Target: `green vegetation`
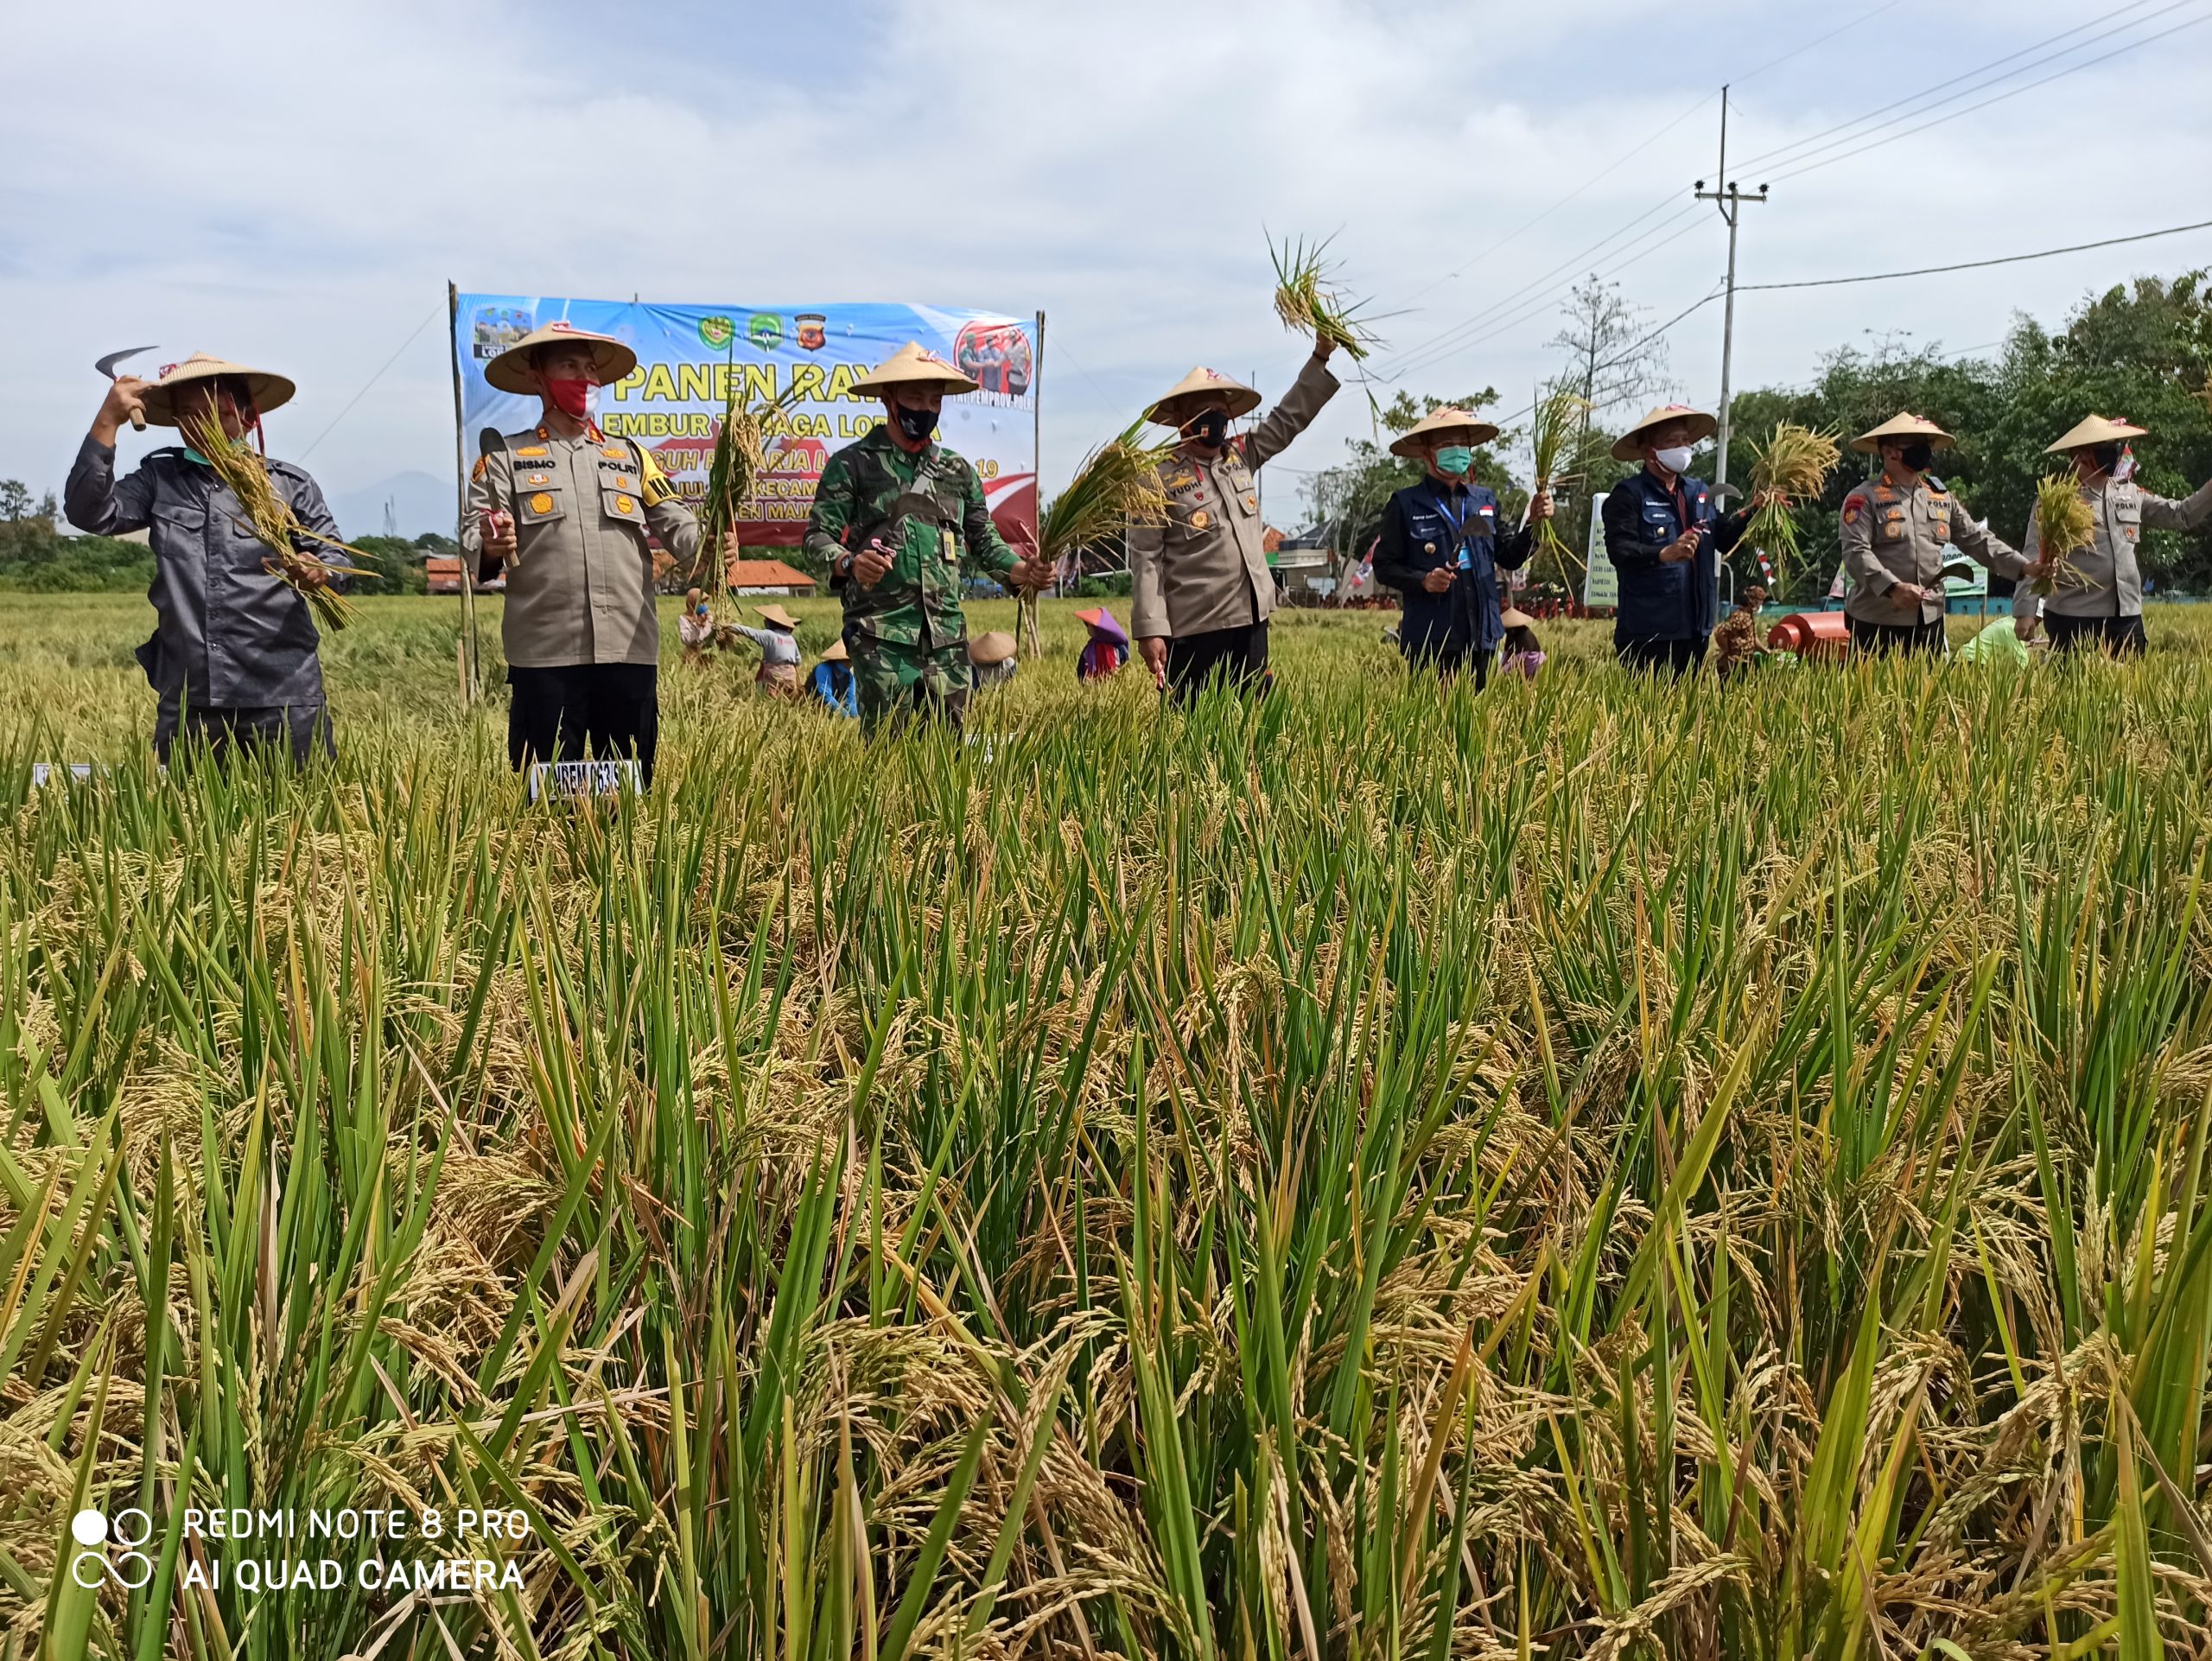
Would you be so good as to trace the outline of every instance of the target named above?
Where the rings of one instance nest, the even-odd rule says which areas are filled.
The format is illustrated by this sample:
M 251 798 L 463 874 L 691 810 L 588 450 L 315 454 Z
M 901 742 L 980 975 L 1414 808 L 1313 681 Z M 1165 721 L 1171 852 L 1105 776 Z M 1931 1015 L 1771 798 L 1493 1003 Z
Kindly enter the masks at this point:
M 735 671 L 670 669 L 658 790 L 617 815 L 526 807 L 502 765 L 500 712 L 455 707 L 448 606 L 373 598 L 329 653 L 341 759 L 312 775 L 151 773 L 138 754 L 150 700 L 127 663 L 143 606 L 100 598 L 0 608 L 0 1653 L 114 1658 L 1166 1656 L 1195 1658 L 2148 1656 L 2199 1642 L 2212 1583 L 2205 1384 L 2212 1327 L 2211 625 L 2159 613 L 2148 659 L 2002 671 L 1898 662 L 1671 686 L 1634 684 L 1601 657 L 1601 624 L 1547 630 L 1552 668 L 1475 693 L 1405 678 L 1368 618 L 1282 617 L 1275 697 L 1166 716 L 1141 676 L 1078 688 L 1071 603 L 1044 607 L 1049 657 L 974 706 L 970 745 L 925 735 L 864 750 L 849 724 L 741 697 Z M 242 1592 L 238 1566 L 284 1548 L 181 1536 L 185 1507 L 519 1510 L 530 1540 L 480 1550 L 524 1581 L 442 1598 L 357 1588 L 359 1562 L 451 1556 L 433 1541 L 345 1548 L 345 1589 Z M 72 1513 L 139 1505 L 156 1521 L 146 1588 L 74 1588 Z M 27 789 L 32 759 L 109 760 L 93 784 Z M 810 649 L 831 637 L 831 608 L 798 602 Z

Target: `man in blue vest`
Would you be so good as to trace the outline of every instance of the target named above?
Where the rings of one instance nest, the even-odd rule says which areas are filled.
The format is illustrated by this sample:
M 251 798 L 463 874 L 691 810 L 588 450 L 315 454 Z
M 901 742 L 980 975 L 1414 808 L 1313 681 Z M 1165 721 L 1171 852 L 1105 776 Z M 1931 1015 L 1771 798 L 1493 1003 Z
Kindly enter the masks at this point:
M 1654 410 L 1621 436 L 1611 451 L 1615 460 L 1643 462 L 1642 470 L 1619 483 L 1605 499 L 1602 512 L 1607 553 L 1619 576 L 1614 647 L 1623 664 L 1633 669 L 1682 673 L 1701 664 L 1717 618 L 1719 562 L 1740 541 L 1754 506 L 1721 516 L 1707 484 L 1688 476 L 1693 447 L 1718 430 L 1714 416 L 1686 405 L 1670 404 Z
M 1399 646 L 1410 665 L 1432 665 L 1444 678 L 1471 666 L 1478 688 L 1484 684 L 1503 633 L 1497 570 L 1520 568 L 1533 550 L 1533 520 L 1549 517 L 1553 508 L 1548 493 L 1540 493 L 1532 506 L 1532 524 L 1508 531 L 1498 524 L 1503 512 L 1496 493 L 1471 479 L 1475 448 L 1497 437 L 1499 429 L 1463 409 L 1447 406 L 1436 410 L 1391 444 L 1392 454 L 1422 463 L 1426 477 L 1395 493 L 1385 509 L 1374 561 L 1376 580 L 1402 591 L 1403 609 Z

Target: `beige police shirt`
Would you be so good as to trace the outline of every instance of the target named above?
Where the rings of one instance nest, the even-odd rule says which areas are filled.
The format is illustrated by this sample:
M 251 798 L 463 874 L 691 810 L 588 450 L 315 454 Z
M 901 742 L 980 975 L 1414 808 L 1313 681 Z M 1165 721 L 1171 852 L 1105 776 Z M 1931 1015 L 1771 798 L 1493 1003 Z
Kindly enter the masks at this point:
M 2072 570 L 2055 575 L 2053 592 L 2044 597 L 2024 593 L 2016 602 L 2016 616 L 2031 617 L 2045 613 L 2070 617 L 2106 617 L 2140 615 L 2144 588 L 2138 558 L 2139 538 L 2144 529 L 2190 531 L 2212 519 L 2212 481 L 2183 501 L 2164 498 L 2147 491 L 2133 480 L 2113 480 L 2108 476 L 2081 488 L 2082 498 L 2090 506 L 2095 528 L 2092 544 L 2072 554 L 2067 563 Z M 2040 527 L 2031 519 L 2026 541 L 2030 560 L 2040 557 Z
M 463 538 L 467 564 L 473 574 L 481 544 L 481 515 L 495 509 L 515 516 L 518 552 L 508 566 L 501 638 L 509 665 L 532 668 L 614 663 L 653 664 L 660 655 L 653 557 L 646 537 L 647 527 L 680 563 L 690 563 L 700 545 L 696 522 L 650 456 L 631 440 L 592 436 L 563 438 L 541 427 L 507 435 L 505 448 L 481 460 L 472 474 Z
M 1864 622 L 1897 627 L 1930 624 L 1944 616 L 1942 567 L 1961 554 L 2002 576 L 2018 579 L 2028 563 L 2020 554 L 1979 524 L 1939 480 L 1923 474 L 1908 488 L 1891 484 L 1885 474 L 1851 490 L 1840 511 L 1840 536 L 1844 564 L 1852 582 L 1846 614 Z M 1925 588 L 1936 598 L 1917 603 L 1894 596 L 1891 591 L 1900 582 Z
M 1133 638 L 1184 637 L 1263 621 L 1274 608 L 1274 583 L 1266 559 L 1255 474 L 1309 424 L 1340 385 L 1324 362 L 1309 358 L 1289 391 L 1250 434 L 1235 441 L 1210 462 L 1179 450 L 1159 469 L 1168 502 L 1167 525 L 1132 529 L 1129 538 Z

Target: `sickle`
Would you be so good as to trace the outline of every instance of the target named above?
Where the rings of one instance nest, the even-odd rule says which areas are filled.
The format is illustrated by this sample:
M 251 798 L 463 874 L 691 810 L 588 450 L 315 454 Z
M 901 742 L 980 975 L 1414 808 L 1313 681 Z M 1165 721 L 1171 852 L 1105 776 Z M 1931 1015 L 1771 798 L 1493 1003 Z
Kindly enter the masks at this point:
M 99 359 L 95 365 L 96 370 L 112 380 L 117 378 L 117 366 L 124 360 L 143 353 L 155 349 L 154 346 L 143 346 L 111 353 Z M 144 431 L 147 423 L 143 410 L 132 411 L 130 421 L 135 430 Z

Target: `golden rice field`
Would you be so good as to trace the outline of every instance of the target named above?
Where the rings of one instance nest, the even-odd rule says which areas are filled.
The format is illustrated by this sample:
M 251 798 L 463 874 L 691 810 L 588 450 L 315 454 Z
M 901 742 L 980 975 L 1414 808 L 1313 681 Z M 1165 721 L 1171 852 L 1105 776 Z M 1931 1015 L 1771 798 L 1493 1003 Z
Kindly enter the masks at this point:
M 1876 665 L 1668 688 L 1630 683 L 1591 624 L 1551 631 L 1547 675 L 1476 694 L 1407 681 L 1369 616 L 1282 621 L 1274 698 L 1163 716 L 1147 684 L 1075 685 L 1073 602 L 1046 602 L 1047 659 L 975 706 L 969 745 L 922 735 L 864 750 L 848 725 L 747 698 L 737 665 L 668 669 L 657 792 L 619 815 L 525 806 L 504 767 L 503 715 L 459 707 L 448 601 L 374 600 L 327 653 L 341 758 L 310 776 L 149 773 L 136 599 L 15 600 L 0 632 L 0 1657 L 993 1658 L 2024 1658 L 2202 1656 L 2212 1587 L 2212 620 L 2160 609 L 2139 665 Z M 29 762 L 100 759 L 116 769 L 94 785 L 29 790 Z

